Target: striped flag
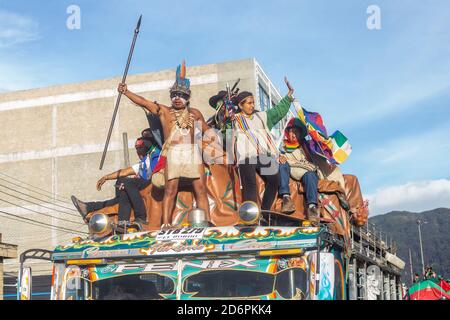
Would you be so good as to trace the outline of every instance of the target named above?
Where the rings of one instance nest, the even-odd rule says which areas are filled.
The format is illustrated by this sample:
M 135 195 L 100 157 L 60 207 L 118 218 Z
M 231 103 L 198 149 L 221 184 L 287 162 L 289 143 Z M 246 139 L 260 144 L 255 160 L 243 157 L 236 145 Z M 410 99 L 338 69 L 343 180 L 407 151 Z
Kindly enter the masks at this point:
M 325 159 L 331 164 L 341 164 L 346 161 L 352 151 L 352 148 L 347 138 L 339 131 L 334 132 L 331 136 L 328 136 L 327 131 L 320 113 L 310 112 L 305 109 L 295 100 L 294 104 L 297 109 L 298 118 L 302 126 L 306 129 L 307 135 L 305 139 L 308 150 Z

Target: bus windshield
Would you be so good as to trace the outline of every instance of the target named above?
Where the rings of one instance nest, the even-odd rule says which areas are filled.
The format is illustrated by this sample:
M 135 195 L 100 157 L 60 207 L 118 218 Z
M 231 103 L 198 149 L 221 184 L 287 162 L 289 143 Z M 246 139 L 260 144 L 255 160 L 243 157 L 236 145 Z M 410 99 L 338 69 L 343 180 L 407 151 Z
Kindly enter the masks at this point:
M 175 288 L 174 282 L 168 277 L 158 274 L 147 273 L 145 274 L 136 274 L 113 277 L 93 282 L 92 289 L 91 298 L 95 300 L 156 300 L 165 299 L 164 295 L 169 295 L 174 294 Z
M 188 294 L 192 294 L 192 297 L 205 298 L 223 297 L 228 298 L 240 298 L 267 295 L 273 292 L 275 279 L 275 275 L 266 273 L 250 271 L 234 270 L 218 270 L 216 271 L 206 271 L 188 277 L 184 283 L 184 292 Z

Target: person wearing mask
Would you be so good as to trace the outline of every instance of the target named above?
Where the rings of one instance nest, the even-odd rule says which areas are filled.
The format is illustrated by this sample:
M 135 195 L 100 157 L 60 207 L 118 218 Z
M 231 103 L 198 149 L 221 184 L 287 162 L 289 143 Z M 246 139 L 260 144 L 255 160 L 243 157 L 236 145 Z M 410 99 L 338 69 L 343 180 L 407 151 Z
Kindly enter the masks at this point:
M 125 83 L 119 84 L 118 90 L 134 103 L 144 108 L 154 116 L 160 119 L 164 137 L 164 144 L 161 151 L 164 162 L 163 169 L 154 177 L 164 175 L 159 187 L 164 189 L 164 195 L 162 205 L 162 229 L 172 228 L 172 214 L 176 204 L 180 180 L 188 181 L 192 185 L 197 208 L 204 210 L 208 221 L 211 221 L 207 195 L 205 171 L 199 148 L 194 139 L 194 132 L 198 129 L 202 134 L 209 129 L 201 112 L 190 105 L 191 93 L 190 82 L 186 75 L 185 61 L 183 64 L 178 66 L 176 73 L 176 79 L 170 90 L 171 105 L 167 106 L 154 101 L 149 100 L 130 91 Z
M 97 190 L 100 191 L 104 183 L 109 180 L 116 180 L 115 187 L 116 193 L 114 198 L 104 201 L 84 202 L 78 199 L 74 196 L 71 197 L 73 203 L 85 221 L 88 213 L 99 210 L 112 205 L 119 204 L 118 217 L 119 222 L 130 222 L 131 209 L 133 208 L 135 218 L 134 222 L 141 224 L 148 224 L 146 209 L 140 191 L 144 189 L 151 184 L 151 176 L 160 156 L 160 150 L 149 129 L 142 131 L 142 137 L 136 139 L 135 148 L 140 161 L 131 167 L 120 169 L 112 173 L 106 175 L 99 179 L 97 183 Z

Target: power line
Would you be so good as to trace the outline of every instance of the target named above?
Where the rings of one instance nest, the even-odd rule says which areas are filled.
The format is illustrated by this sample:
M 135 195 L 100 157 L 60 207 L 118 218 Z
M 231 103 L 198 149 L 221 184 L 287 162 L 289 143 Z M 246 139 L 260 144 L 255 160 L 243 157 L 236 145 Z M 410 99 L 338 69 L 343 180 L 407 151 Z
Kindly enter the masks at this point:
M 8 219 L 20 222 L 20 223 L 24 223 L 40 227 L 43 227 L 47 229 L 51 229 L 53 228 L 57 230 L 57 232 L 61 232 L 63 234 L 76 234 L 80 232 L 85 233 L 87 232 L 85 232 L 78 229 L 78 230 L 69 229 L 64 227 L 56 226 L 43 222 L 36 220 L 23 217 L 9 213 L 0 210 L 0 214 L 1 213 L 13 216 L 14 217 L 4 216 L 0 216 L 2 218 Z M 69 230 L 70 231 L 65 231 L 65 230 Z M 27 221 L 22 221 L 25 220 Z M 77 232 L 72 232 L 75 231 Z
M 20 185 L 9 181 L 0 177 L 0 180 L 4 181 L 8 183 L 21 188 L 38 194 L 46 197 L 54 201 L 57 200 L 56 198 L 42 194 L 30 189 L 24 187 Z M 38 198 L 36 198 L 32 196 L 16 190 L 14 189 L 0 184 L 2 187 L 13 190 L 16 192 L 23 194 L 41 201 L 47 202 L 48 201 Z M 62 208 L 68 209 L 69 210 L 76 211 L 75 209 L 67 207 L 51 202 L 53 204 Z M 62 201 L 59 202 L 66 203 L 68 202 Z
M 70 232 L 70 233 L 66 231 L 56 230 L 57 234 L 54 236 L 49 237 L 45 238 L 40 238 L 37 240 L 35 240 L 36 236 L 32 236 L 27 237 L 26 242 L 29 242 L 40 243 L 48 241 L 54 238 L 74 237 L 73 236 L 74 233 Z M 35 226 L 42 227 L 46 229 L 51 229 L 38 224 L 26 221 L 23 221 L 17 218 L 10 217 L 4 216 L 0 216 L 0 218 L 2 218 L 20 222 L 23 223 L 29 224 Z M 21 240 L 23 240 L 25 236 L 21 235 L 20 236 Z M 82 232 L 84 231 L 78 230 L 78 232 Z M 14 242 L 14 236 L 12 242 Z M 54 227 L 57 228 L 57 226 Z
M 39 190 L 44 191 L 44 192 L 52 195 L 53 198 L 53 193 L 49 191 L 30 184 L 13 177 L 10 176 L 4 173 L 0 172 L 0 175 L 2 175 L 11 179 L 15 181 L 17 181 L 21 183 L 29 186 Z M 65 197 L 61 197 L 61 199 L 65 199 L 69 201 L 62 201 L 60 202 L 70 203 L 69 198 Z M 34 192 L 38 193 L 39 192 L 33 191 Z M 30 191 L 32 191 L 31 189 Z M 42 193 L 41 195 L 43 195 Z
M 60 220 L 63 221 L 68 222 L 79 225 L 84 225 L 81 223 L 77 222 L 61 218 L 59 218 L 50 214 L 43 213 L 29 208 L 27 208 L 0 198 L 0 201 L 2 201 L 11 205 L 22 209 L 27 210 L 34 213 L 44 216 L 54 219 Z
M 62 218 L 57 217 L 49 214 L 47 214 L 27 208 L 0 198 L 0 201 L 2 201 L 17 207 L 45 216 L 52 218 L 53 218 L 79 225 L 85 225 L 82 223 L 73 221 Z M 28 201 L 19 197 L 16 197 L 7 193 L 0 191 L 0 192 L 8 195 L 21 200 L 29 202 L 47 209 L 54 210 L 51 208 L 49 208 L 30 201 Z
M 20 242 L 24 242 L 26 243 L 32 241 L 38 241 L 47 240 L 51 238 L 58 237 L 58 238 L 67 236 L 68 234 L 67 232 L 58 230 L 52 231 L 47 229 L 37 230 L 30 231 L 26 233 L 22 233 L 22 228 L 20 234 L 16 233 L 19 227 L 15 224 L 14 224 L 3 230 L 3 234 L 9 239 L 8 241 L 12 243 Z M 7 219 L 23 222 L 19 219 L 13 218 L 12 217 L 0 216 L 0 221 L 0 222 L 4 222 L 1 219 Z M 80 231 L 84 228 L 73 228 Z
M 3 218 L 16 221 L 23 223 L 26 223 L 31 225 L 38 226 L 42 227 L 42 226 L 35 223 L 31 222 L 22 221 L 22 220 L 18 218 L 14 218 L 5 216 L 0 216 Z M 0 212 L 0 213 L 4 213 L 2 212 Z
M 17 244 L 18 243 L 25 243 L 27 244 L 33 242 L 33 243 L 40 242 L 44 242 L 49 240 L 53 238 L 60 238 L 64 237 L 69 236 L 69 233 L 65 231 L 55 230 L 56 234 L 50 237 L 42 238 L 42 236 L 46 236 L 55 232 L 46 227 L 42 232 L 35 231 L 40 235 L 29 234 L 25 235 L 21 234 L 16 236 L 14 235 L 15 229 L 7 229 L 12 234 L 8 234 L 8 232 L 4 232 L 4 235 L 6 235 L 9 243 Z M 2 218 L 3 219 L 7 219 L 19 222 L 20 223 L 26 223 L 34 226 L 41 227 L 41 225 L 35 224 L 31 222 L 27 222 L 11 217 L 0 215 L 0 222 Z
M 17 215 L 13 214 L 3 211 L 0 210 L 0 213 L 14 217 L 20 219 L 27 221 L 29 221 L 33 223 L 37 223 L 43 225 L 41 226 L 46 226 L 57 229 L 67 231 L 71 233 L 77 234 L 80 232 L 85 234 L 89 234 L 83 231 L 76 230 L 63 227 L 51 225 L 44 222 L 39 221 L 31 219 Z
M 20 219 L 12 217 L 3 216 L 1 211 L 0 214 L 0 219 L 6 219 L 42 228 L 52 233 L 52 228 L 56 229 L 57 234 L 49 237 L 36 239 L 32 238 L 26 239 L 28 240 L 21 239 L 22 242 L 14 241 L 14 238 L 10 239 L 9 243 L 17 244 L 24 248 L 45 247 L 55 247 L 52 244 L 53 240 L 56 240 L 57 245 L 71 243 L 72 238 L 79 236 L 83 237 L 87 233 L 81 230 L 77 230 L 77 232 L 71 231 L 70 232 L 57 229 L 58 227 L 54 226 L 50 227 L 36 223 L 27 221 L 23 221 Z
M 10 194 L 0 190 L 0 192 L 8 195 L 15 198 L 31 203 L 41 206 L 45 208 L 59 212 L 67 215 L 79 217 L 79 215 L 62 211 L 53 208 L 49 208 L 40 204 L 33 202 L 29 200 L 24 199 L 17 196 L 13 195 Z M 11 190 L 14 192 L 19 193 L 31 198 L 42 201 L 47 204 L 50 204 L 55 205 L 55 204 L 48 202 L 47 202 L 43 200 L 26 194 L 11 188 L 7 187 L 4 186 L 0 184 L 0 186 L 9 189 L 7 190 Z

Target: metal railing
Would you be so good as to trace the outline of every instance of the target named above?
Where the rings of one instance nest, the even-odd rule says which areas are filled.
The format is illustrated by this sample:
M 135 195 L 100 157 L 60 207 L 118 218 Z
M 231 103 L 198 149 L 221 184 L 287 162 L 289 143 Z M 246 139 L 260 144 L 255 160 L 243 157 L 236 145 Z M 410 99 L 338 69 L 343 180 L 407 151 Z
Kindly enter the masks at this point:
M 351 247 L 353 251 L 374 260 L 378 261 L 382 263 L 386 263 L 385 256 L 386 251 L 396 256 L 397 250 L 397 244 L 389 234 L 383 232 L 373 224 L 368 221 L 366 224 L 360 227 L 351 226 Z

